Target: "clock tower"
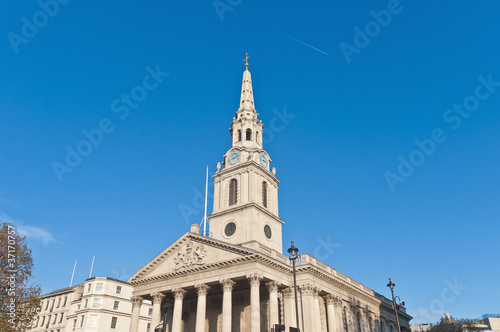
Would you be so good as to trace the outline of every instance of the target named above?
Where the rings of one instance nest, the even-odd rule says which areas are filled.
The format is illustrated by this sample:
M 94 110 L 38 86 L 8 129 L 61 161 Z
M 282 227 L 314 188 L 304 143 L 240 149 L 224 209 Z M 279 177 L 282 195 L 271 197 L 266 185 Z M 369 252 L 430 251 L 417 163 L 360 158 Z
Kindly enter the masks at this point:
M 278 180 L 275 175 L 276 171 L 274 167 L 270 168 L 271 159 L 268 154 L 263 148 L 263 135 L 264 126 L 255 109 L 252 87 L 251 75 L 248 69 L 248 57 L 247 55 L 243 77 L 240 104 L 229 130 L 231 134 L 231 147 L 224 156 L 223 170 L 220 163 L 217 164 L 217 172 L 214 176 L 214 201 L 213 212 L 210 218 L 210 231 L 213 238 L 236 244 L 251 247 L 260 244 L 282 253 L 282 233 L 281 228 L 284 223 L 278 216 Z

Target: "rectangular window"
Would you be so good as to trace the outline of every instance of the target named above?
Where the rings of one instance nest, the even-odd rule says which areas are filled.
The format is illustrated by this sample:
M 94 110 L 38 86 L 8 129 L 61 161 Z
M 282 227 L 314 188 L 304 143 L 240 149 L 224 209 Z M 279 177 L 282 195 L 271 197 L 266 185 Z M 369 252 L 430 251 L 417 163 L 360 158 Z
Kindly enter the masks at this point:
M 85 299 L 85 304 L 84 308 L 87 308 L 88 304 L 88 299 Z
M 118 310 L 119 305 L 119 301 L 114 301 L 113 309 L 116 310 Z
M 122 289 L 122 287 L 121 286 L 117 286 L 116 290 L 116 294 L 120 294 Z
M 146 332 L 150 332 L 151 323 L 147 323 L 147 328 Z
M 84 319 L 85 315 L 82 315 L 81 318 L 80 324 L 80 328 L 83 327 L 84 321 Z
M 88 326 L 90 328 L 96 328 L 97 322 L 97 315 L 95 314 L 91 314 L 93 315 L 90 315 Z
M 63 319 L 64 313 L 61 313 L 60 319 L 59 323 L 61 323 Z
M 47 327 L 48 327 L 50 323 L 51 316 L 50 314 L 47 318 L 46 328 Z
M 47 300 L 45 310 L 47 310 L 49 305 L 49 302 L 51 301 Z
M 55 314 L 54 317 L 54 319 L 52 323 L 55 324 L 57 320 L 57 314 Z
M 42 319 L 40 326 L 44 326 L 43 325 L 45 321 L 45 316 L 43 316 Z
M 111 324 L 110 328 L 112 329 L 116 329 L 117 321 L 117 317 L 112 317 Z
M 73 330 L 75 330 L 76 329 L 77 319 L 74 319 L 73 322 Z
M 60 297 L 58 300 L 58 303 L 56 308 L 59 308 L 60 307 L 61 299 Z
M 67 295 L 64 299 L 63 307 L 65 307 L 67 302 Z
M 88 284 L 88 287 L 87 292 L 90 292 L 91 288 L 91 284 Z
M 103 287 L 103 283 L 97 283 L 96 286 L 96 291 L 102 291 Z
M 55 304 L 55 298 L 54 300 L 53 298 L 52 303 L 51 309 L 53 309 Z
M 153 309 L 151 308 L 149 308 L 148 312 L 148 316 L 152 316 Z
M 99 298 L 94 298 L 93 304 L 93 308 L 99 308 L 101 304 L 101 299 Z

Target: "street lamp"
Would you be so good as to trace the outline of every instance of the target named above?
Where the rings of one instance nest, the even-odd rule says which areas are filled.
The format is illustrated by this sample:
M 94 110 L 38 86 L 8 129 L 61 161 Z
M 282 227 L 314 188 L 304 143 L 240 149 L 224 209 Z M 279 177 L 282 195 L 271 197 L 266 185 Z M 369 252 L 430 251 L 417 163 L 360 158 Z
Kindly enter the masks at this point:
M 401 332 L 401 330 L 399 320 L 398 309 L 399 311 L 399 306 L 396 302 L 393 290 L 395 286 L 395 285 L 391 280 L 391 278 L 389 278 L 389 283 L 386 285 L 391 289 L 392 299 L 393 300 L 392 307 L 395 312 L 398 327 L 398 331 Z M 404 305 L 404 302 L 401 303 L 401 301 L 399 297 L 400 305 Z
M 291 241 L 291 246 L 288 250 L 290 263 L 291 261 L 293 265 L 293 270 L 294 290 L 295 298 L 296 318 L 296 326 L 298 332 L 299 330 L 299 325 L 298 304 L 297 289 L 296 276 L 295 261 L 296 261 L 298 257 L 300 260 L 300 255 L 297 255 L 299 249 L 294 246 L 294 241 Z

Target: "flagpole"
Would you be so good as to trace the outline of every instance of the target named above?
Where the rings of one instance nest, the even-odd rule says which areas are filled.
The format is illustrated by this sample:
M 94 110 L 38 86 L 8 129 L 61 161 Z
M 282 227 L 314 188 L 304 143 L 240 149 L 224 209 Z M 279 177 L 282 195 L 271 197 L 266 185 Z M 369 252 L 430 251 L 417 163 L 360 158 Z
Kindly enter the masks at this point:
M 73 280 L 76 267 L 77 261 L 76 259 L 75 262 L 72 275 L 69 287 L 73 286 L 72 285 Z
M 205 200 L 204 218 L 204 224 L 203 235 L 206 236 L 206 232 L 207 216 L 207 203 L 208 185 L 208 167 L 207 165 L 206 176 L 206 183 Z

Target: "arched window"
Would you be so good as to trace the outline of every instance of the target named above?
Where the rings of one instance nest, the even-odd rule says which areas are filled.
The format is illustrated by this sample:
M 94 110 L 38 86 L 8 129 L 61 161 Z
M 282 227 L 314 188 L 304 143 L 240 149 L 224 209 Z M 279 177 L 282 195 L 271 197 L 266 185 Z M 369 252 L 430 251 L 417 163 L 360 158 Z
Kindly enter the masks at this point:
M 361 319 L 361 315 L 358 311 L 357 316 L 357 322 L 358 332 L 362 332 Z
M 241 134 L 241 130 L 238 130 L 238 142 L 242 140 Z
M 267 182 L 264 181 L 262 184 L 262 202 L 263 206 L 267 208 Z
M 233 205 L 237 203 L 237 180 L 235 179 L 231 179 L 229 187 L 229 205 Z
M 247 129 L 246 132 L 246 139 L 247 141 L 252 140 L 252 133 L 251 129 Z
M 342 316 L 343 322 L 344 332 L 348 332 L 348 327 L 347 316 L 346 307 L 343 308 Z

